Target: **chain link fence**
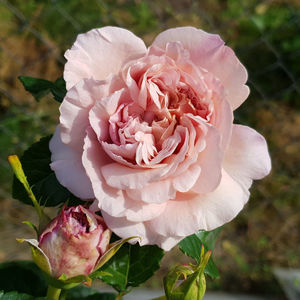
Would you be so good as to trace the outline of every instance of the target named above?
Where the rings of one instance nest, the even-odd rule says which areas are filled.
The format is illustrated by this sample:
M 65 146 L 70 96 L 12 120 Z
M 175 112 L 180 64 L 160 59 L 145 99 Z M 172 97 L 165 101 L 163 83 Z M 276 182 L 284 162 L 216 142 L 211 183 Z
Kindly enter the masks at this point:
M 245 1 L 227 0 L 194 1 L 158 0 L 149 1 L 101 0 L 46 1 L 30 0 L 0 0 L 0 133 L 0 177 L 1 181 L 0 194 L 0 230 L 1 246 L 4 240 L 7 247 L 0 250 L 0 260 L 24 257 L 16 250 L 8 250 L 15 246 L 10 236 L 17 236 L 13 233 L 28 214 L 10 195 L 11 173 L 7 161 L 7 155 L 14 153 L 21 154 L 29 145 L 43 136 L 53 132 L 58 118 L 57 104 L 49 98 L 36 103 L 30 95 L 24 91 L 17 79 L 19 75 L 38 77 L 53 80 L 61 76 L 65 60 L 62 53 L 72 45 L 78 33 L 87 31 L 92 28 L 110 25 L 125 27 L 144 39 L 149 45 L 157 33 L 171 27 L 191 25 L 220 35 L 235 51 L 249 72 L 250 97 L 236 113 L 236 121 L 253 126 L 265 135 L 268 140 L 273 161 L 273 176 L 254 186 L 250 203 L 242 214 L 231 224 L 226 226 L 217 250 L 217 258 L 222 264 L 221 270 L 222 278 L 211 286 L 215 288 L 224 288 L 233 290 L 263 292 L 269 287 L 271 292 L 277 291 L 272 273 L 272 266 L 300 266 L 297 250 L 299 246 L 300 222 L 298 214 L 300 198 L 298 173 L 300 162 L 298 153 L 300 144 L 300 61 L 300 3 L 295 0 L 249 0 Z M 233 267 L 237 274 L 232 274 Z

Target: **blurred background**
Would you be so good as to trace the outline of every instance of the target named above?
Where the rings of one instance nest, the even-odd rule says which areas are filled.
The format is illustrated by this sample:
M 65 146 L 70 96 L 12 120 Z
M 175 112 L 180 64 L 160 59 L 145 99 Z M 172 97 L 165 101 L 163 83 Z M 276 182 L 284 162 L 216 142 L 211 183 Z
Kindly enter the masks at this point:
M 20 222 L 32 217 L 33 210 L 13 199 L 10 194 L 12 174 L 6 159 L 9 154 L 21 154 L 29 146 L 43 136 L 53 132 L 58 119 L 58 105 L 50 97 L 36 103 L 31 95 L 25 92 L 17 77 L 23 75 L 55 80 L 62 75 L 65 60 L 63 54 L 73 43 L 78 33 L 85 32 L 93 28 L 109 25 L 124 27 L 132 31 L 150 45 L 156 35 L 167 28 L 190 25 L 218 34 L 232 47 L 248 70 L 251 95 L 235 114 L 236 121 L 254 127 L 267 138 L 273 164 L 272 174 L 252 187 L 251 199 L 243 211 L 234 221 L 226 225 L 217 243 L 215 259 L 221 273 L 220 280 L 208 280 L 208 289 L 253 294 L 275 294 L 281 299 L 283 294 L 271 271 L 276 267 L 300 268 L 300 182 L 299 178 L 300 158 L 300 2 L 296 0 L 209 0 L 205 1 L 173 0 L 132 1 L 118 0 L 74 0 L 70 1 L 0 0 L 0 181 L 0 261 L 29 258 L 29 251 L 15 242 L 15 237 L 30 237 L 34 234 Z M 162 268 L 155 277 L 146 283 L 147 287 L 162 288 L 161 278 L 172 265 L 185 260 L 177 248 L 165 255 Z

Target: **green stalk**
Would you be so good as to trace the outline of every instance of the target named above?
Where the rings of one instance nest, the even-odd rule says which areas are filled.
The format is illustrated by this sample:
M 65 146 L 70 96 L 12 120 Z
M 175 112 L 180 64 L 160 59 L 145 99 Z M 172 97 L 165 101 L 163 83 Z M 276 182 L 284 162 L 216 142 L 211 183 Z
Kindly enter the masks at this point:
M 34 194 L 33 193 L 22 167 L 22 165 L 17 155 L 11 155 L 7 158 L 17 178 L 23 185 L 36 210 L 39 218 L 39 222 L 38 231 L 37 233 L 39 237 L 39 235 L 44 229 L 48 223 L 49 223 L 50 219 L 43 211 L 38 202 Z
M 35 197 L 29 184 L 27 180 L 26 176 L 24 172 L 20 161 L 17 155 L 10 155 L 8 158 L 8 160 L 15 174 L 18 179 L 23 185 L 37 212 L 40 219 L 42 218 L 43 214 L 43 213 L 39 204 Z
M 119 293 L 115 299 L 116 300 L 122 300 L 123 294 L 121 293 Z
M 54 300 L 59 300 L 60 292 L 61 294 L 61 289 L 56 288 L 49 285 L 48 287 L 47 294 L 47 298 Z
M 60 295 L 59 300 L 66 300 L 67 290 L 62 290 L 61 294 Z

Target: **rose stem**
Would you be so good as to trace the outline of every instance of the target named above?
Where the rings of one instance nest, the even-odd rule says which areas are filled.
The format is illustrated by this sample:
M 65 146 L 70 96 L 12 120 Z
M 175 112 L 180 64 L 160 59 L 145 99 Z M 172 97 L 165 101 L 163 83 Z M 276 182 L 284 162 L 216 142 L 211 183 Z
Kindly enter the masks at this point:
M 54 300 L 59 300 L 60 292 L 61 294 L 61 289 L 56 288 L 49 285 L 48 287 L 47 294 L 47 298 Z

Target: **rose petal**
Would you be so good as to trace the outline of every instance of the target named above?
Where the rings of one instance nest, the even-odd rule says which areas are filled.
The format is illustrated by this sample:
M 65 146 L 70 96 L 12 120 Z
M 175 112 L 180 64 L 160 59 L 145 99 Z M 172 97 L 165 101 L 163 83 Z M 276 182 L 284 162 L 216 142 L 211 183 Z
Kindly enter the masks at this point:
M 83 141 L 86 134 L 86 129 L 89 125 L 89 112 L 95 102 L 108 94 L 110 84 L 104 81 L 96 81 L 92 79 L 85 79 L 69 90 L 60 107 L 61 138 L 64 143 L 72 147 L 80 152 L 82 151 Z
M 178 194 L 175 200 L 168 201 L 165 210 L 159 217 L 147 222 L 147 227 L 151 230 L 167 237 L 171 236 L 180 236 L 184 237 L 194 233 L 199 230 L 212 230 L 232 220 L 239 212 L 247 201 L 249 196 L 249 192 L 243 188 L 224 171 L 222 173 L 222 179 L 219 185 L 212 193 L 204 194 L 190 194 L 188 193 Z
M 147 245 L 151 245 L 155 244 L 157 245 L 166 251 L 168 251 L 178 243 L 183 237 L 179 237 L 175 236 L 171 237 L 165 237 L 156 233 L 151 231 L 143 222 L 136 222 L 128 221 L 125 217 L 121 218 L 115 218 L 110 215 L 103 212 L 103 216 L 105 221 L 109 228 L 119 236 L 126 238 L 132 236 L 137 236 L 141 237 L 141 241 L 138 242 L 142 246 Z M 135 243 L 135 241 L 129 241 L 129 243 Z
M 107 140 L 109 133 L 109 117 L 114 114 L 120 104 L 128 98 L 128 93 L 122 89 L 121 89 L 108 96 L 101 99 L 101 93 L 99 93 L 99 101 L 90 109 L 89 114 L 89 120 L 91 125 L 99 140 L 103 141 Z
M 199 154 L 197 162 L 201 167 L 201 171 L 200 175 L 198 179 L 192 188 L 192 191 L 198 193 L 203 194 L 211 192 L 219 185 L 221 178 L 222 163 L 223 157 L 223 153 L 221 147 L 220 134 L 215 128 L 208 126 L 208 132 L 205 138 L 206 144 L 206 148 Z
M 114 215 L 117 215 L 124 211 L 124 201 L 123 192 L 119 190 L 111 188 L 106 184 L 101 172 L 101 168 L 102 166 L 111 162 L 111 160 L 106 154 L 103 150 L 94 132 L 90 129 L 88 129 L 86 138 L 85 138 L 83 151 L 82 158 L 83 165 L 91 181 L 94 192 L 98 202 L 98 207 L 99 209 L 103 208 L 110 213 Z
M 161 214 L 162 214 L 166 206 L 166 203 L 155 204 L 157 203 L 147 204 L 139 201 L 135 201 L 128 199 L 126 201 L 126 211 L 125 215 L 126 217 L 129 221 L 138 222 L 144 222 L 152 219 L 159 216 Z
M 57 178 L 60 183 L 73 193 L 73 194 L 82 199 L 90 199 L 94 198 L 94 194 L 90 180 L 87 175 L 81 161 L 81 153 L 75 151 L 71 148 L 62 143 L 60 136 L 60 130 L 59 126 L 58 126 L 49 144 L 50 151 L 52 152 L 51 159 L 52 163 L 50 164 L 51 168 L 55 173 Z
M 113 217 L 112 215 L 108 214 L 104 211 L 102 211 L 102 215 L 108 227 L 117 235 L 123 238 L 126 238 L 132 236 L 138 236 L 142 238 L 140 245 L 144 245 L 149 244 L 149 240 L 147 237 L 146 230 L 145 226 L 143 222 L 138 222 L 128 221 L 126 217 Z
M 105 27 L 98 29 L 94 29 L 84 34 L 78 35 L 74 44 L 70 50 L 66 51 L 65 56 L 68 61 L 65 65 L 64 76 L 68 90 L 83 78 L 93 78 L 98 80 L 102 80 L 106 79 L 108 75 L 118 73 L 122 65 L 131 58 L 136 58 L 146 53 L 146 46 L 142 40 L 129 31 L 121 28 L 113 27 Z
M 190 190 L 195 184 L 197 181 L 199 177 L 201 172 L 201 168 L 199 165 L 195 164 L 191 166 L 190 166 L 188 170 L 181 175 L 180 175 L 176 177 L 172 180 L 174 188 L 178 191 L 181 192 L 186 192 Z
M 249 95 L 249 88 L 245 84 L 248 76 L 245 67 L 240 62 L 233 52 L 229 47 L 225 46 L 219 35 L 206 33 L 205 31 L 191 27 L 182 27 L 178 28 L 169 29 L 159 34 L 154 41 L 153 45 L 166 49 L 168 42 L 176 42 L 180 41 L 186 49 L 190 50 L 190 59 L 199 66 L 206 69 L 220 79 L 227 90 L 228 94 L 228 98 L 233 110 L 240 106 Z
M 263 136 L 250 127 L 239 125 L 234 125 L 233 128 L 231 140 L 227 151 L 225 155 L 223 166 L 226 171 L 238 182 L 247 189 L 251 186 L 253 179 L 260 179 L 268 175 L 271 169 L 271 162 L 266 142 Z
M 138 189 L 143 188 L 150 182 L 155 181 L 167 171 L 165 168 L 147 169 L 142 169 L 132 168 L 116 163 L 111 163 L 102 167 L 101 170 L 107 184 L 112 187 L 123 190 L 124 189 Z
M 171 179 L 169 180 L 159 181 L 151 183 L 150 183 L 141 189 L 128 189 L 126 190 L 126 194 L 131 198 L 137 201 L 142 201 L 148 203 L 162 203 L 167 201 L 170 199 L 174 199 L 176 194 L 176 191 L 171 183 Z

